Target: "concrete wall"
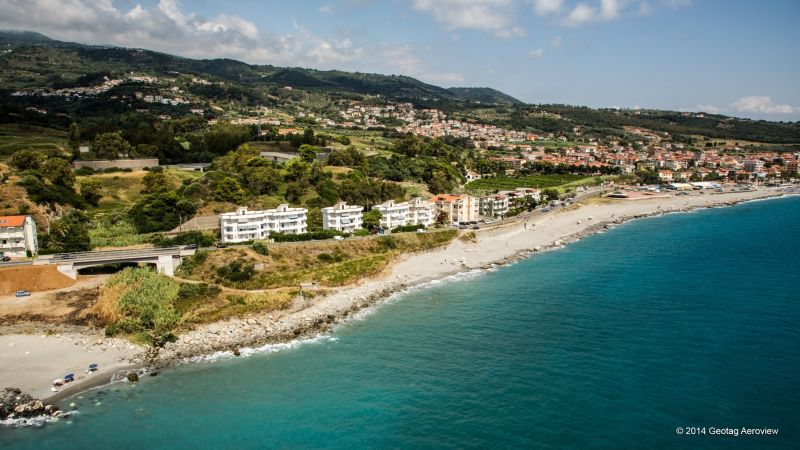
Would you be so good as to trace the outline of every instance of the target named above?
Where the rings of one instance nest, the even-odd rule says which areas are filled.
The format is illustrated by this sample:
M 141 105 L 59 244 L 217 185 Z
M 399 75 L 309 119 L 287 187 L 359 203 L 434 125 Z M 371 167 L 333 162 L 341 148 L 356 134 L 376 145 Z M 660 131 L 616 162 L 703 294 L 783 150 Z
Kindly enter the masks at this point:
M 74 161 L 72 166 L 76 169 L 83 167 L 88 167 L 97 170 L 102 170 L 111 168 L 130 169 L 142 169 L 146 167 L 155 167 L 159 166 L 159 162 L 157 158 L 149 158 L 147 159 L 129 159 L 107 160 L 79 161 Z

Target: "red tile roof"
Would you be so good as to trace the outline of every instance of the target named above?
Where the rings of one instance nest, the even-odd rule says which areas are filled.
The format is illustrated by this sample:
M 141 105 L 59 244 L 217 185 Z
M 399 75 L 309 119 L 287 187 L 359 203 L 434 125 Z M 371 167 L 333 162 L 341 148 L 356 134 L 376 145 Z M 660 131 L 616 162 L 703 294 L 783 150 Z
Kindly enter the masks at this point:
M 20 227 L 24 226 L 26 216 L 18 215 L 20 216 L 0 216 L 0 227 Z

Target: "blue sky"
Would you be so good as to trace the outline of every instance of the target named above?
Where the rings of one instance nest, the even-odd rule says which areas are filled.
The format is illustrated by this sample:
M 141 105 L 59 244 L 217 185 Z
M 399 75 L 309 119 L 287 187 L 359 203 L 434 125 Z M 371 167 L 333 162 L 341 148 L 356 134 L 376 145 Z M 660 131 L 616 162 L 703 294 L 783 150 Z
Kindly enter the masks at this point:
M 776 120 L 800 120 L 800 90 L 796 81 L 800 72 L 800 1 L 680 0 L 324 0 L 281 1 L 231 0 L 223 2 L 204 0 L 0 0 L 0 29 L 31 29 L 59 39 L 147 48 L 198 58 L 225 57 L 256 63 L 409 75 L 440 86 L 491 86 L 531 103 L 563 103 L 601 107 L 634 107 L 717 112 L 731 115 Z

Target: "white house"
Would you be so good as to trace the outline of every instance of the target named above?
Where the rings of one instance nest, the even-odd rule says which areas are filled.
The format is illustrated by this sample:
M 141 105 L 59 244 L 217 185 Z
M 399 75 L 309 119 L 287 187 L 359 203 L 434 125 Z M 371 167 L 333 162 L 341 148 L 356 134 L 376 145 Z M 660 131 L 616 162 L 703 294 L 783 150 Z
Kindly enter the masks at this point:
M 507 196 L 499 193 L 480 198 L 480 212 L 483 216 L 497 218 L 505 217 L 508 213 L 509 207 L 509 200 Z
M 447 215 L 452 223 L 460 223 L 477 222 L 479 214 L 479 199 L 465 194 L 456 195 L 454 194 L 440 194 L 430 199 L 434 207 L 435 215 L 443 212 Z
M 393 200 L 389 200 L 382 204 L 373 206 L 372 210 L 376 210 L 381 213 L 380 226 L 385 229 L 391 229 L 396 227 L 408 225 L 409 223 L 409 203 L 405 202 L 401 203 L 397 203 Z
M 408 223 L 412 225 L 423 225 L 426 227 L 432 225 L 435 221 L 433 204 L 418 197 L 416 197 L 411 200 L 409 204 Z
M 266 239 L 271 233 L 278 233 L 300 234 L 307 232 L 307 208 L 291 208 L 288 204 L 283 204 L 274 209 L 255 211 L 249 211 L 247 207 L 239 207 L 236 212 L 220 214 L 221 242 L 240 242 L 259 239 Z
M 323 229 L 327 229 L 338 230 L 344 232 L 352 232 L 362 228 L 363 210 L 363 206 L 351 205 L 347 205 L 346 202 L 340 202 L 331 207 L 321 208 L 323 219 Z
M 38 253 L 37 228 L 32 216 L 17 215 L 19 216 L 0 216 L 0 256 L 15 257 L 24 257 Z

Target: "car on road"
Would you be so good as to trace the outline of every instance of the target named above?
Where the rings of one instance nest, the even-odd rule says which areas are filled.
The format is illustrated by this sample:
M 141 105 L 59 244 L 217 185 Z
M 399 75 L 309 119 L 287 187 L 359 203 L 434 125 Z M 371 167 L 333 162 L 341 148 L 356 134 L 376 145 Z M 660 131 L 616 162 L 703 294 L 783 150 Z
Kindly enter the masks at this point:
M 0 258 L 0 262 L 7 262 L 11 260 L 11 258 L 7 256 L 3 256 L 1 257 Z
M 29 291 L 25 290 L 20 290 L 15 292 L 15 297 L 23 297 L 30 296 L 31 294 Z
M 198 248 L 198 244 L 189 244 L 184 247 L 185 249 L 190 250 L 196 249 Z

